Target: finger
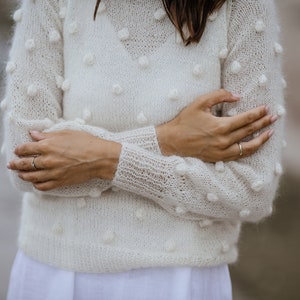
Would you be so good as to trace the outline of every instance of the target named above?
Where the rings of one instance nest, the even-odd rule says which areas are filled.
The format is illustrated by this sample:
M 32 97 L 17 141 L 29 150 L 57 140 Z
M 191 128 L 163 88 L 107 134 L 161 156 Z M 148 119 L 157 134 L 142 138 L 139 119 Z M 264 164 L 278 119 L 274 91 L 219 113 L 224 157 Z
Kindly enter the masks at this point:
M 18 175 L 19 178 L 25 181 L 35 183 L 43 183 L 48 181 L 53 180 L 54 176 L 50 171 L 40 170 L 41 171 L 27 172 L 19 172 Z
M 268 107 L 264 105 L 265 106 L 260 106 L 232 117 L 227 117 L 227 121 L 231 122 L 230 123 L 229 127 L 229 131 L 232 131 L 238 129 L 254 122 L 259 119 L 260 119 L 268 114 Z
M 31 130 L 30 132 L 30 136 L 31 136 L 33 140 L 37 141 L 44 140 L 46 137 L 47 139 L 47 133 L 44 133 L 39 131 Z
M 226 152 L 225 156 L 224 161 L 234 161 L 251 155 L 258 151 L 258 149 L 270 139 L 274 132 L 273 130 L 267 130 L 261 134 L 257 137 L 247 142 L 241 142 L 242 148 L 242 155 L 240 155 L 240 149 L 237 143 L 234 144 L 225 150 Z
M 46 181 L 48 182 L 36 183 L 33 184 L 34 188 L 40 191 L 47 191 L 60 187 L 58 186 L 56 181 Z
M 260 130 L 264 129 L 265 127 L 269 126 L 278 120 L 278 116 L 272 116 L 268 115 L 250 124 L 238 129 L 231 133 L 229 138 L 230 144 L 233 144 L 238 142 Z
M 12 170 L 19 171 L 32 171 L 36 170 L 36 169 L 33 164 L 33 161 L 34 157 L 27 157 L 25 158 L 17 159 L 10 162 L 9 163 L 7 167 Z
M 38 143 L 36 142 L 29 142 L 31 143 L 27 143 L 17 146 L 14 152 L 17 156 L 21 157 L 26 156 L 36 156 L 41 154 L 40 148 Z
M 222 89 L 203 95 L 199 97 L 194 101 L 194 105 L 199 108 L 206 109 L 210 109 L 215 105 L 225 102 L 236 102 L 240 100 L 240 96 L 230 93 L 230 92 L 223 89 Z

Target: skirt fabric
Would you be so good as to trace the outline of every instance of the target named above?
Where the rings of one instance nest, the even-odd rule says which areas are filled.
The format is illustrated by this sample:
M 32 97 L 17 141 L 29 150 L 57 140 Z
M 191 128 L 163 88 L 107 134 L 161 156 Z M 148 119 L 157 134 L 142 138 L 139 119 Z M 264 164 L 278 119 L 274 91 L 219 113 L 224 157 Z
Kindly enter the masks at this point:
M 231 281 L 227 265 L 208 268 L 172 267 L 149 268 L 133 270 L 126 272 L 117 273 L 95 274 L 81 273 L 63 270 L 40 263 L 30 258 L 20 251 L 17 254 L 12 270 L 7 300 L 232 300 Z

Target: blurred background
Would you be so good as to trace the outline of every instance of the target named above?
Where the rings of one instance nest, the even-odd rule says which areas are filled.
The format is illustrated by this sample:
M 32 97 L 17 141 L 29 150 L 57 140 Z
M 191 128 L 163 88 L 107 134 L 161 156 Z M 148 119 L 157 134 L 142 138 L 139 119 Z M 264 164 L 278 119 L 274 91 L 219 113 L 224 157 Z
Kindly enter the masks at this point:
M 257 225 L 245 225 L 242 231 L 240 243 L 240 257 L 238 263 L 230 267 L 233 284 L 234 300 L 300 300 L 300 294 L 300 149 L 300 45 L 300 0 L 276 0 L 282 27 L 282 42 L 285 47 L 284 66 L 288 88 L 286 94 L 288 117 L 286 132 L 288 146 L 284 154 L 285 169 L 275 206 L 275 211 L 272 217 Z M 0 159 L 0 300 L 5 300 L 10 270 L 16 250 L 16 243 L 21 205 L 20 195 L 10 186 L 5 169 L 3 155 Z M 11 15 L 15 7 L 15 1 L 7 0 L 0 0 L 0 94 L 2 99 L 4 86 L 3 77 L 12 31 L 12 25 Z M 2 133 L 0 139 L 1 145 Z

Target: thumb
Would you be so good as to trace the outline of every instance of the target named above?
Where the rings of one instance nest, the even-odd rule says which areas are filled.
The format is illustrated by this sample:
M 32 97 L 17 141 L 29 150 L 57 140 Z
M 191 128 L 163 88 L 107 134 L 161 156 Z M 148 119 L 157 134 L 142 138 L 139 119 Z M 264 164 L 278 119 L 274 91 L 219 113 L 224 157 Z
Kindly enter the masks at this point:
M 47 138 L 47 134 L 39 131 L 33 130 L 30 131 L 30 136 L 34 139 L 32 140 L 38 141 L 43 140 Z
M 209 110 L 214 106 L 221 103 L 228 102 L 236 102 L 240 100 L 240 96 L 236 94 L 233 94 L 227 90 L 221 89 L 220 90 L 214 91 L 201 96 L 197 99 L 196 100 L 196 105 L 200 108 L 206 110 L 204 109 L 209 109 Z

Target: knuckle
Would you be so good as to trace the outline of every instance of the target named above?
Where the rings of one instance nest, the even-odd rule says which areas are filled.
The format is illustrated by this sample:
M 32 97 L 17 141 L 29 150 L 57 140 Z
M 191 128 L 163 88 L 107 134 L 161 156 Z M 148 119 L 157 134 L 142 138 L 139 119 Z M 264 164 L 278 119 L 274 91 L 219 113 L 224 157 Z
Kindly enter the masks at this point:
M 218 136 L 217 139 L 217 144 L 219 148 L 223 149 L 228 147 L 229 142 L 228 138 L 227 138 L 223 136 Z
M 249 112 L 247 116 L 247 120 L 250 124 L 252 122 L 256 119 L 256 115 L 255 112 Z
M 25 167 L 26 169 L 27 164 L 25 160 L 20 160 L 19 164 L 20 168 L 24 169 Z
M 251 124 L 247 126 L 246 131 L 246 136 L 248 136 L 252 134 L 256 131 L 257 131 L 257 129 L 255 125 L 256 124 Z
M 215 130 L 217 134 L 221 134 L 221 135 L 227 132 L 228 132 L 228 128 L 229 126 L 224 122 L 219 122 L 216 127 Z

